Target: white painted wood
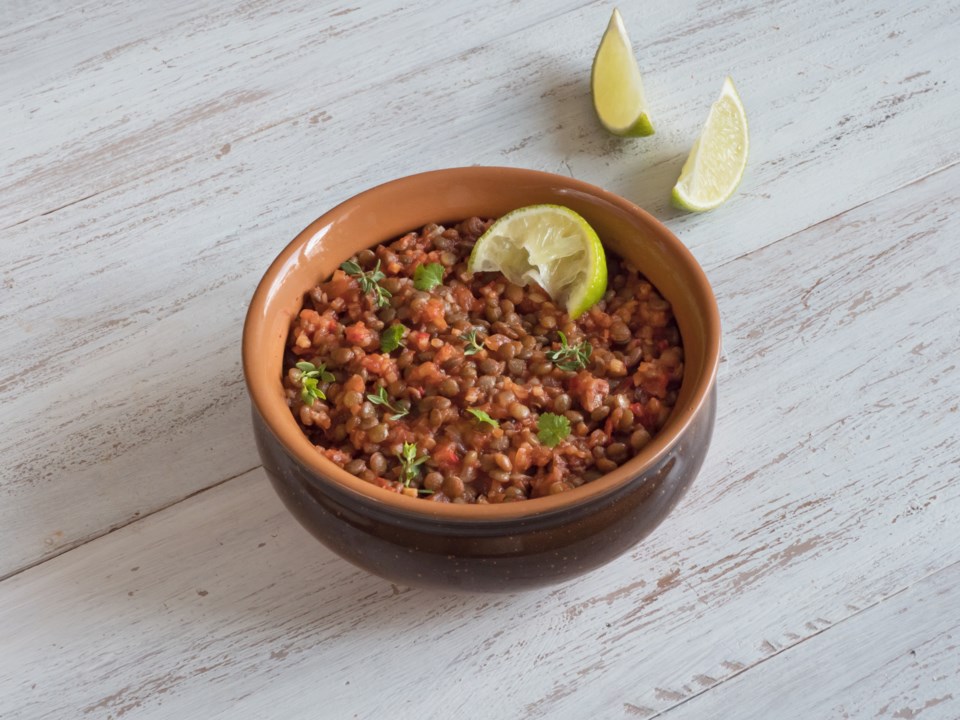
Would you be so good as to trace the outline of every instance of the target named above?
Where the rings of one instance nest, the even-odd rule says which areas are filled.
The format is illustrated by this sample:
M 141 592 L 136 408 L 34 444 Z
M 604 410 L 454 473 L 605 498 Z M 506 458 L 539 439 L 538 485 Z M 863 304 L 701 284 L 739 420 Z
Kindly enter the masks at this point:
M 445 3 L 433 8 L 381 0 L 353 4 L 291 0 L 224 5 L 212 1 L 145 4 L 134 11 L 123 0 L 109 0 L 70 9 L 46 21 L 19 28 L 0 37 L 0 43 L 14 59 L 0 71 L 4 90 L 0 113 L 8 130 L 7 166 L 0 175 L 0 227 L 5 227 L 203 154 L 203 160 L 214 161 L 227 145 L 281 124 L 321 125 L 332 120 L 327 106 L 362 93 L 383 99 L 383 87 L 405 76 L 417 95 L 403 98 L 406 114 L 416 119 L 430 92 L 416 79 L 426 66 L 439 71 L 450 58 L 465 55 L 504 35 L 515 34 L 583 4 L 583 0 L 529 3 L 489 0 L 481 10 L 464 3 Z
M 0 662 L 0 716 L 7 718 L 114 717 L 134 718 L 303 717 L 581 717 L 741 717 L 736 708 L 775 708 L 783 672 L 798 672 L 786 682 L 800 708 L 863 717 L 858 702 L 869 695 L 889 717 L 950 717 L 956 666 L 956 601 L 960 548 L 957 420 L 960 402 L 956 287 L 960 281 L 960 164 L 710 271 L 728 320 L 729 360 L 723 372 L 717 433 L 706 466 L 687 499 L 649 540 L 618 561 L 561 588 L 506 597 L 438 595 L 393 586 L 346 565 L 317 544 L 287 516 L 259 469 L 0 582 L 0 626 L 8 629 Z M 829 667 L 841 647 L 843 664 L 827 682 L 804 681 L 804 669 Z M 908 647 L 918 652 L 917 668 L 901 660 Z
M 256 466 L 239 369 L 239 330 L 246 301 L 268 261 L 295 232 L 333 203 L 382 180 L 422 169 L 476 162 L 521 165 L 574 174 L 624 193 L 666 218 L 709 268 L 721 264 L 958 160 L 960 133 L 951 64 L 958 5 L 782 3 L 774 13 L 746 2 L 622 7 L 639 50 L 660 132 L 649 140 L 623 141 L 605 136 L 592 117 L 586 82 L 590 59 L 609 8 L 601 3 L 539 3 L 431 6 L 367 3 L 353 14 L 342 4 L 161 4 L 133 14 L 125 3 L 102 1 L 0 35 L 0 135 L 5 161 L 0 166 L 0 288 L 0 454 L 0 577 Z M 667 192 L 725 71 L 735 75 L 753 126 L 753 155 L 742 190 L 728 207 L 707 216 L 677 216 L 665 207 Z
M 922 580 L 876 606 L 869 607 L 833 627 L 775 655 L 763 663 L 692 699 L 664 715 L 672 720 L 715 718 L 806 720 L 810 718 L 913 718 L 953 720 L 960 716 L 960 620 L 956 611 L 960 604 L 960 565 L 954 564 Z

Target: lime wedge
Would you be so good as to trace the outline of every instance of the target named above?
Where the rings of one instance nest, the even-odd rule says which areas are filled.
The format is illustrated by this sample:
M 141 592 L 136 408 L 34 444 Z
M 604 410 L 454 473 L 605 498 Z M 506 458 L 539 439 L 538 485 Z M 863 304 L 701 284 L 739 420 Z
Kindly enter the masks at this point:
M 686 161 L 672 193 L 673 204 L 679 208 L 696 212 L 714 209 L 727 200 L 734 192 L 741 181 L 747 160 L 749 148 L 748 127 L 744 109 L 732 80 L 727 76 L 719 99 L 712 105 L 706 122 L 700 136 L 694 144 Z
M 476 243 L 468 263 L 469 272 L 500 272 L 516 285 L 524 286 L 532 281 L 540 285 L 558 305 L 565 308 L 570 316 L 576 318 L 598 301 L 606 291 L 607 273 L 604 250 L 596 233 L 583 217 L 568 208 L 557 205 L 543 204 L 524 207 L 510 212 L 494 222 Z
M 640 71 L 619 11 L 614 8 L 610 21 L 594 58 L 591 76 L 591 86 L 594 106 L 601 124 L 611 133 L 622 136 L 648 136 L 655 132 L 648 114 Z

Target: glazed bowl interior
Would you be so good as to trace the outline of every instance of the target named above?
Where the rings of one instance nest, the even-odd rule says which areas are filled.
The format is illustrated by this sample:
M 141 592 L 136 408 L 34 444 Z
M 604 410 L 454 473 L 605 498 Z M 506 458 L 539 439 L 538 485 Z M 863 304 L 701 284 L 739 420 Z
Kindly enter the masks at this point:
M 276 437 L 295 457 L 324 480 L 338 484 L 373 501 L 388 505 L 398 512 L 475 521 L 517 518 L 555 511 L 612 490 L 656 463 L 676 442 L 703 403 L 715 379 L 720 353 L 720 326 L 716 302 L 706 277 L 688 250 L 659 221 L 626 200 L 587 183 L 546 173 L 510 168 L 472 167 L 429 172 L 389 182 L 360 194 L 333 208 L 302 231 L 278 256 L 258 286 L 248 312 L 243 335 L 243 363 L 248 388 L 255 407 Z M 464 505 L 428 502 L 387 491 L 354 477 L 324 457 L 304 435 L 285 401 L 281 379 L 285 345 L 291 322 L 302 307 L 304 294 L 355 253 L 431 223 L 453 223 L 472 216 L 497 217 L 521 206 L 555 202 L 579 212 L 596 230 L 607 249 L 633 263 L 673 306 L 684 348 L 685 373 L 676 405 L 664 427 L 637 456 L 607 475 L 568 492 L 521 502 L 495 505 Z

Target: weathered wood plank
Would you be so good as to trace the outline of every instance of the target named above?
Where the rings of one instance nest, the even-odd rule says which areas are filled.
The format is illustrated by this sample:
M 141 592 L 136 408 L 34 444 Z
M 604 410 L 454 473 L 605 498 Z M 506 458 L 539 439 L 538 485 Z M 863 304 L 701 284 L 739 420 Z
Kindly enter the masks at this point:
M 480 13 L 472 6 L 446 2 L 433 8 L 381 0 L 353 4 L 288 0 L 281 2 L 247 2 L 224 6 L 215 2 L 176 2 L 130 7 L 128 3 L 110 1 L 69 9 L 47 20 L 0 36 L 0 56 L 11 60 L 0 66 L 0 125 L 10 142 L 0 174 L 0 229 L 199 156 L 211 167 L 239 140 L 284 123 L 321 124 L 330 121 L 329 105 L 339 100 L 343 104 L 362 91 L 376 98 L 400 76 L 416 77 L 426 66 L 442 67 L 448 58 L 467 53 L 505 35 L 515 34 L 583 4 L 584 0 L 526 3 L 491 0 Z M 423 107 L 424 98 L 406 99 L 407 109 Z M 360 124 L 370 120 L 344 113 Z M 428 95 L 426 88 L 416 87 L 416 95 Z
M 372 5 L 374 34 L 361 40 L 353 19 L 345 33 L 366 50 L 348 72 L 395 66 L 399 73 L 383 84 L 332 91 L 328 97 L 313 90 L 314 58 L 330 60 L 337 36 L 298 56 L 272 48 L 293 20 L 287 15 L 263 16 L 273 4 L 241 5 L 212 21 L 187 4 L 170 11 L 159 40 L 160 55 L 186 53 L 201 73 L 180 83 L 158 66 L 164 84 L 139 82 L 137 55 L 152 49 L 122 45 L 127 32 L 148 32 L 158 10 L 141 27 L 115 4 L 97 5 L 88 47 L 59 33 L 40 90 L 48 91 L 47 120 L 0 112 L 8 137 L 24 140 L 20 159 L 0 169 L 12 184 L 0 197 L 8 221 L 34 217 L 5 231 L 0 246 L 0 451 L 8 462 L 0 470 L 0 577 L 256 465 L 237 360 L 243 308 L 261 271 L 282 244 L 313 217 L 358 189 L 416 170 L 474 162 L 523 165 L 575 174 L 623 192 L 667 217 L 663 199 L 719 81 L 720 67 L 735 73 L 754 125 L 754 156 L 742 191 L 729 207 L 707 216 L 674 217 L 669 222 L 710 268 L 958 159 L 960 129 L 949 79 L 955 4 L 877 9 L 855 3 L 783 3 L 776 19 L 745 3 L 626 8 L 662 131 L 649 141 L 620 141 L 604 135 L 591 116 L 585 73 L 608 8 L 595 4 L 545 20 L 532 31 L 505 33 L 499 4 L 461 28 L 446 16 L 404 14 L 402 29 L 421 24 L 420 37 L 440 36 L 453 48 L 398 50 L 385 5 Z M 227 37 L 248 37 L 250 64 L 216 73 Z M 31 72 L 42 72 L 42 43 L 15 45 Z M 511 30 L 560 10 L 524 6 Z M 267 93 L 254 102 L 234 102 L 243 92 Z M 95 121 L 76 104 L 80 99 L 97 109 Z M 170 98 L 147 92 L 156 86 L 170 89 Z M 769 82 L 773 65 L 783 82 Z M 111 31 L 118 12 L 126 23 Z
M 865 610 L 746 671 L 658 717 L 680 720 L 684 718 L 737 718 L 741 720 L 832 718 L 878 718 L 938 720 L 955 720 L 960 714 L 960 622 L 956 610 L 960 605 L 960 565 L 955 564 L 924 579 L 878 605 Z
M 418 717 L 640 717 L 683 712 L 682 700 L 741 681 L 814 642 L 830 642 L 847 628 L 870 627 L 863 656 L 851 645 L 848 663 L 875 671 L 856 679 L 864 692 L 883 683 L 901 644 L 955 632 L 956 616 L 910 615 L 888 644 L 876 634 L 904 588 L 922 580 L 914 596 L 929 607 L 953 606 L 960 548 L 957 417 L 960 404 L 956 286 L 960 280 L 960 251 L 952 240 L 960 229 L 960 165 L 713 270 L 710 274 L 727 313 L 730 362 L 723 369 L 717 435 L 701 479 L 663 527 L 634 552 L 578 581 L 553 590 L 506 597 L 462 597 L 398 588 L 351 568 L 318 545 L 286 515 L 259 469 L 0 583 L 0 624 L 11 629 L 0 662 L 0 713 L 5 717 L 57 718 L 85 712 L 116 717 L 290 717 L 322 710 L 333 717 L 367 716 L 387 708 Z M 945 696 L 941 674 L 955 666 L 948 642 L 930 645 L 933 665 L 891 686 L 889 714 Z M 847 686 L 804 684 L 809 708 L 845 707 Z M 947 567 L 939 579 L 922 579 Z
M 0 43 L 7 45 L 15 44 L 8 41 L 4 44 L 3 40 L 14 34 L 24 31 L 27 27 L 40 22 L 49 22 L 62 12 L 62 3 L 55 0 L 9 0 L 0 7 Z M 5 68 L 0 68 L 1 73 Z

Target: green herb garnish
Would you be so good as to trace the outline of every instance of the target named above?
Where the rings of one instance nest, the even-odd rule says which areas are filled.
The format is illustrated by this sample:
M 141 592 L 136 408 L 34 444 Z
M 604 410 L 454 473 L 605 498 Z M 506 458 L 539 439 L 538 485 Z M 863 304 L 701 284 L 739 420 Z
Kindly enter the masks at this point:
M 499 427 L 499 422 L 495 419 L 491 418 L 487 412 L 474 408 L 468 408 L 467 412 L 471 413 L 481 424 L 484 423 L 491 425 L 493 427 Z
M 545 413 L 538 418 L 538 438 L 545 445 L 552 448 L 556 446 L 567 437 L 569 436 L 571 429 L 569 420 L 564 416 L 551 413 Z
M 414 272 L 414 285 L 416 289 L 423 291 L 429 291 L 442 283 L 444 271 L 444 267 L 439 263 L 434 262 L 426 265 L 418 265 Z
M 424 455 L 416 459 L 417 447 L 415 443 L 409 443 L 405 442 L 401 452 L 397 455 L 401 462 L 401 478 L 405 487 L 409 487 L 412 480 L 416 479 L 420 472 L 419 466 L 428 461 L 428 456 Z
M 405 344 L 401 339 L 406 328 L 401 324 L 394 324 L 382 333 L 381 338 L 380 345 L 382 353 L 388 353 Z
M 322 363 L 318 366 L 306 361 L 297 362 L 295 367 L 301 371 L 300 383 L 301 385 L 301 399 L 306 405 L 312 406 L 316 400 L 326 400 L 325 394 L 318 386 L 318 381 L 329 382 L 333 382 L 335 378 L 332 373 L 326 370 L 325 364 Z
M 464 350 L 464 355 L 473 355 L 483 349 L 483 345 L 478 341 L 477 336 L 478 331 L 474 328 L 472 328 L 462 335 L 462 338 L 466 341 L 466 346 Z
M 561 339 L 561 348 L 557 350 L 550 350 L 545 353 L 546 357 L 555 365 L 562 370 L 567 371 L 575 371 L 586 367 L 592 352 L 592 347 L 589 343 L 585 341 L 575 346 L 570 346 L 564 333 L 562 331 L 557 333 Z
M 340 269 L 352 277 L 356 278 L 364 295 L 373 292 L 375 299 L 376 307 L 384 307 L 389 305 L 389 299 L 393 295 L 378 283 L 386 277 L 380 269 L 380 260 L 378 259 L 374 270 L 365 272 L 356 261 L 346 261 L 340 265 Z
M 390 417 L 391 420 L 398 420 L 409 413 L 409 409 L 391 403 L 387 394 L 386 387 L 380 386 L 375 394 L 369 394 L 365 397 L 373 404 L 383 406 L 393 413 Z

